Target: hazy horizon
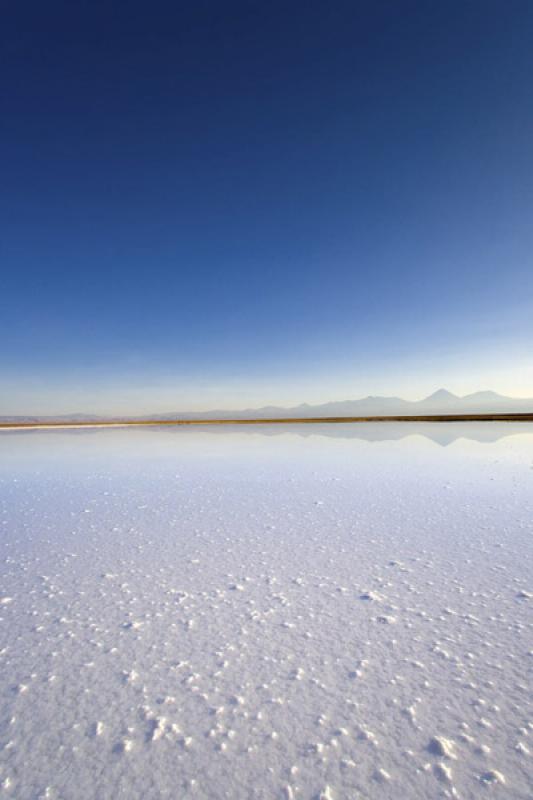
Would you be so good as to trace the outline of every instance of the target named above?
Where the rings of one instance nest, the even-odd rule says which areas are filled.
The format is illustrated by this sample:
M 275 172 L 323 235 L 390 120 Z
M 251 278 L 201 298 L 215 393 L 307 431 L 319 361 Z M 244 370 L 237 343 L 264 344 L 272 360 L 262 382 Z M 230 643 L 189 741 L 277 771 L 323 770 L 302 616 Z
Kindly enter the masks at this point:
M 285 404 L 280 402 L 261 402 L 256 405 L 238 406 L 211 406 L 203 408 L 194 407 L 182 408 L 176 408 L 166 407 L 155 410 L 153 406 L 149 406 L 143 411 L 136 412 L 140 415 L 144 413 L 148 415 L 174 413 L 203 413 L 211 411 L 243 411 L 255 409 L 259 410 L 266 407 L 295 408 L 302 406 L 317 406 L 342 402 L 358 402 L 366 400 L 396 399 L 414 403 L 430 400 L 434 396 L 441 392 L 451 395 L 459 401 L 474 395 L 493 394 L 515 401 L 528 400 L 533 399 L 533 392 L 532 397 L 511 395 L 485 388 L 462 394 L 457 394 L 444 387 L 439 387 L 422 396 L 408 397 L 395 393 L 385 395 L 373 393 L 359 396 L 331 398 L 313 403 L 305 399 L 298 402 Z M 0 412 L 0 417 L 13 416 L 64 416 L 85 414 L 111 417 L 120 415 L 127 416 L 135 415 L 135 411 L 131 412 L 110 412 L 91 410 L 79 407 L 70 409 L 66 411 L 53 411 L 46 413 L 42 411 L 22 412 Z

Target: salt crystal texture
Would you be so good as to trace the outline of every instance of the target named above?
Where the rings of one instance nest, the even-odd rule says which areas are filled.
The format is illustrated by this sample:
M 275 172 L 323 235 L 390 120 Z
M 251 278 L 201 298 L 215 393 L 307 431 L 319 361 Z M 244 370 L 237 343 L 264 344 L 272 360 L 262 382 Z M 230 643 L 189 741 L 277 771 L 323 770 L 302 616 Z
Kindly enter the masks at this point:
M 532 770 L 531 617 L 533 559 L 529 557 L 533 527 L 533 425 L 452 423 L 448 425 L 315 425 L 205 429 L 112 429 L 0 433 L 0 680 L 0 794 L 20 800 L 119 798 L 256 798 L 403 800 L 489 797 L 522 800 L 533 796 Z

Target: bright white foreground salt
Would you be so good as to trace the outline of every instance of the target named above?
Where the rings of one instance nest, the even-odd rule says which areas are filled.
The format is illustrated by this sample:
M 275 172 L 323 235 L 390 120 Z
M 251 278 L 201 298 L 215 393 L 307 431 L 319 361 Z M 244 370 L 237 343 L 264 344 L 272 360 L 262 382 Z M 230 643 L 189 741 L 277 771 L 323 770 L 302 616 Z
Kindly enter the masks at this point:
M 403 436 L 406 427 L 361 427 L 203 431 L 155 429 L 0 434 L 0 523 L 2 532 L 0 756 L 2 793 L 18 800 L 108 798 L 371 798 L 529 798 L 533 795 L 532 634 L 533 426 L 486 425 L 478 436 L 495 442 L 468 440 L 468 425 L 427 427 L 443 444 L 418 435 L 391 441 L 359 440 Z

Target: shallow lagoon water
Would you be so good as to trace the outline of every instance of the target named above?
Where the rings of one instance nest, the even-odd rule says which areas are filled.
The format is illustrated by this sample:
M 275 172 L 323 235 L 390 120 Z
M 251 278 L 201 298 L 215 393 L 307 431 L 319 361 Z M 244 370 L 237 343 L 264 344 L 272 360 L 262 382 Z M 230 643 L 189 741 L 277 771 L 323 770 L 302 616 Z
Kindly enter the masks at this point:
M 4 432 L 0 434 L 1 603 L 0 608 L 0 792 L 17 800 L 108 798 L 385 798 L 530 798 L 533 793 L 532 669 L 533 665 L 533 425 L 501 423 L 416 425 L 389 424 L 325 426 Z

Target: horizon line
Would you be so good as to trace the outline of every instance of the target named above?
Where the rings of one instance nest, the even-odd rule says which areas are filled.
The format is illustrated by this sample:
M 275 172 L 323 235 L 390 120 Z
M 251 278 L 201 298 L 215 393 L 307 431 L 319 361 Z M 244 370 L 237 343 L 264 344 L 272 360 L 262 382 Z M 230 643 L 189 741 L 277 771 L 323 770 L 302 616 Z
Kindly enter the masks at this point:
M 533 412 L 471 414 L 401 415 L 385 415 L 346 417 L 283 418 L 225 419 L 197 419 L 153 420 L 147 419 L 127 420 L 69 421 L 29 422 L 0 422 L 0 430 L 18 430 L 55 428 L 142 427 L 156 426 L 219 425 L 250 425 L 299 424 L 327 424 L 389 422 L 435 422 L 440 423 L 477 421 L 482 422 L 533 422 Z

